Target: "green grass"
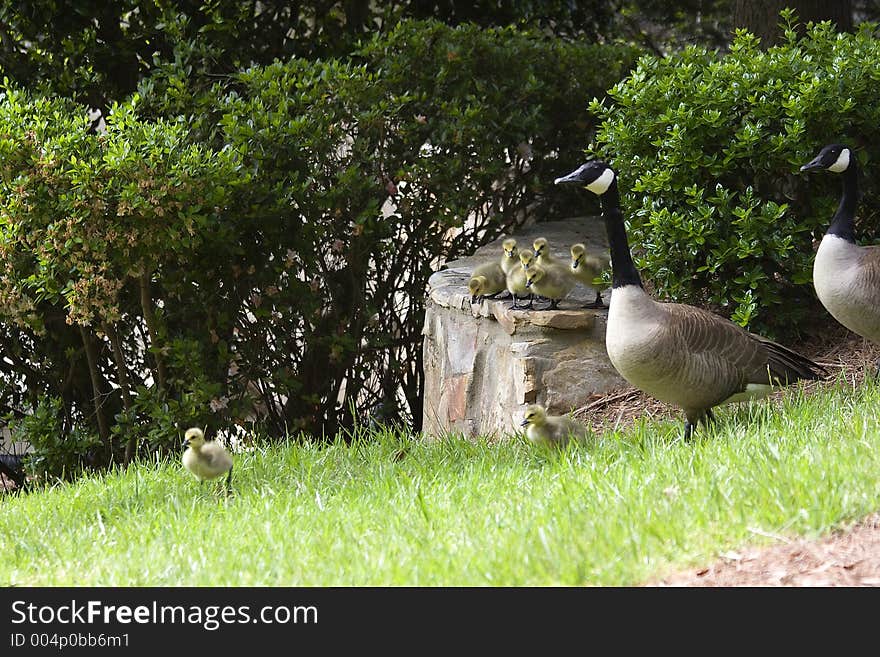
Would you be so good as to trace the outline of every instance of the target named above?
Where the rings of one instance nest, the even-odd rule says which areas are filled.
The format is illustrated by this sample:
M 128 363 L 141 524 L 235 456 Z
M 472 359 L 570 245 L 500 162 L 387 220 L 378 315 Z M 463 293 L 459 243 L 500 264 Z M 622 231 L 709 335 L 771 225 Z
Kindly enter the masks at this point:
M 680 423 L 642 421 L 623 431 L 602 435 L 593 446 L 573 446 L 558 454 L 537 450 L 521 439 L 492 443 L 453 438 L 435 442 L 407 443 L 405 457 L 395 458 L 404 443 L 394 435 L 322 447 L 292 444 L 237 455 L 234 478 L 235 495 L 226 499 L 210 484 L 200 485 L 176 463 L 148 463 L 32 493 L 0 497 L 0 585 L 174 586 L 178 585 L 319 586 L 344 585 L 636 585 L 686 566 L 707 563 L 726 550 L 772 542 L 771 535 L 814 537 L 880 509 L 880 388 L 870 382 L 856 389 L 842 382 L 809 397 L 791 389 L 780 404 L 759 403 L 718 409 L 719 424 L 690 443 L 680 441 Z

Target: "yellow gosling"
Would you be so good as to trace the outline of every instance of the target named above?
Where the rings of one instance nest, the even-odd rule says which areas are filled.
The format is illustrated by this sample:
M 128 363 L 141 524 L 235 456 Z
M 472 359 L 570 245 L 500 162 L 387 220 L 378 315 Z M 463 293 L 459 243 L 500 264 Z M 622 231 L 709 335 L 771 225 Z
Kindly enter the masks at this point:
M 601 293 L 607 286 L 597 287 L 594 280 L 600 277 L 604 271 L 610 267 L 610 258 L 606 256 L 600 256 L 587 253 L 584 243 L 578 243 L 571 246 L 570 250 L 571 256 L 570 271 L 573 277 L 585 286 L 596 293 L 596 299 L 582 307 L 587 308 L 604 308 Z
M 554 447 L 565 447 L 570 440 L 582 441 L 592 437 L 590 430 L 580 422 L 567 415 L 558 416 L 554 415 L 549 415 L 544 407 L 536 403 L 527 407 L 521 426 L 526 427 L 526 436 L 532 444 Z
M 182 458 L 183 465 L 188 470 L 200 481 L 211 480 L 227 474 L 226 483 L 227 487 L 231 486 L 231 481 L 233 462 L 231 455 L 217 441 L 206 441 L 202 430 L 196 427 L 188 429 L 185 433 L 184 445 L 186 449 Z

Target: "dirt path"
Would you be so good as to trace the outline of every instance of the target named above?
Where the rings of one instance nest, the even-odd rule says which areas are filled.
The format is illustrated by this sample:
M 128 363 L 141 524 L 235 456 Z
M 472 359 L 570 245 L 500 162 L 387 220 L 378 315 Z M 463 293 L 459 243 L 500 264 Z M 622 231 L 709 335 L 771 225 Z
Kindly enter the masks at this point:
M 656 581 L 647 582 L 646 586 L 711 586 L 715 587 L 816 586 L 880 586 L 880 511 L 854 525 L 817 540 L 795 539 L 779 536 L 775 545 L 727 553 L 713 563 L 671 574 Z M 680 417 L 677 411 L 644 395 L 632 387 L 599 396 L 574 414 L 595 430 L 625 425 L 646 414 L 655 417 Z M 855 387 L 861 384 L 867 371 L 872 371 L 880 355 L 880 348 L 848 332 L 842 331 L 834 335 L 828 335 L 823 343 L 805 346 L 802 351 L 827 368 L 832 377 L 842 371 Z M 819 382 L 806 385 L 808 390 L 820 390 L 825 384 Z
M 780 539 L 780 544 L 765 548 L 755 548 L 736 553 L 727 553 L 720 560 L 709 566 L 682 571 L 647 584 L 651 586 L 802 586 L 880 586 L 880 512 L 850 528 L 817 541 Z

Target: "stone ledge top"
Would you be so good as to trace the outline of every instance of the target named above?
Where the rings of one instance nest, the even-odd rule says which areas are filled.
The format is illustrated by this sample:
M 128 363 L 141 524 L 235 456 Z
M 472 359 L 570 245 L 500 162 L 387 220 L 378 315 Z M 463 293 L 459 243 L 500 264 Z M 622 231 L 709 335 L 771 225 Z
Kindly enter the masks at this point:
M 481 264 L 500 258 L 502 250 L 501 243 L 509 236 L 505 235 L 480 248 L 471 256 L 448 262 L 445 268 L 431 275 L 428 282 L 428 297 L 435 304 L 477 317 L 494 318 L 511 336 L 518 330 L 529 326 L 565 330 L 589 329 L 593 326 L 597 315 L 606 314 L 611 290 L 605 290 L 602 294 L 606 307 L 601 309 L 585 309 L 581 307 L 595 299 L 594 293 L 579 283 L 566 298 L 562 300 L 557 310 L 510 310 L 510 298 L 500 300 L 488 299 L 476 304 L 471 304 L 467 283 L 474 268 Z M 547 222 L 524 228 L 520 234 L 512 235 L 520 245 L 528 245 L 539 236 L 547 237 L 554 255 L 566 261 L 570 259 L 569 247 L 576 242 L 584 242 L 588 252 L 607 252 L 608 248 L 603 223 L 599 217 L 575 217 L 553 222 Z

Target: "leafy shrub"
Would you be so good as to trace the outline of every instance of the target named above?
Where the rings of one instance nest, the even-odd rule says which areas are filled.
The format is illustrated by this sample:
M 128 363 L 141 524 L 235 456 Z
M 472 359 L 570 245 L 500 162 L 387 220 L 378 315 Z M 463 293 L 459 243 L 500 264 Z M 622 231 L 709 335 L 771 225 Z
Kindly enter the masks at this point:
M 67 480 L 75 479 L 82 471 L 100 464 L 101 444 L 97 437 L 82 426 L 74 425 L 70 426 L 65 416 L 65 406 L 60 398 L 44 397 L 35 406 L 32 413 L 9 423 L 13 441 L 24 440 L 30 443 L 33 450 L 24 457 L 25 469 L 40 481 L 48 483 L 56 479 Z
M 778 335 L 795 332 L 805 318 L 822 313 L 812 289 L 813 242 L 825 232 L 840 194 L 839 178 L 800 174 L 797 169 L 829 141 L 847 141 L 857 148 L 864 173 L 861 235 L 871 240 L 877 233 L 877 186 L 873 183 L 880 147 L 880 42 L 875 37 L 873 25 L 866 24 L 855 34 L 837 34 L 829 23 L 810 26 L 803 40 L 796 39 L 793 13 L 782 12 L 788 22 L 785 44 L 762 51 L 755 37 L 740 30 L 729 54 L 693 47 L 665 58 L 642 57 L 629 77 L 610 89 L 608 101 L 594 100 L 590 109 L 603 120 L 591 152 L 608 158 L 620 173 L 623 208 L 630 221 L 630 234 L 640 267 L 662 294 L 671 299 L 708 305 L 731 315 L 738 323 Z
M 421 351 L 425 282 L 440 262 L 466 254 L 561 198 L 546 191 L 561 162 L 575 157 L 595 127 L 582 110 L 585 102 L 620 78 L 636 58 L 633 48 L 561 42 L 514 29 L 486 30 L 427 23 L 401 23 L 392 34 L 368 42 L 353 61 L 295 59 L 249 70 L 209 86 L 173 67 L 162 69 L 163 84 L 145 83 L 131 101 L 114 106 L 104 135 L 90 131 L 84 109 L 64 100 L 32 97 L 7 84 L 0 114 L 0 348 L 10 359 L 0 361 L 0 405 L 28 415 L 45 395 L 63 400 L 67 435 L 75 429 L 101 438 L 99 464 L 132 458 L 138 443 L 144 452 L 174 448 L 182 428 L 193 423 L 213 430 L 258 419 L 271 434 L 302 431 L 314 437 L 329 436 L 370 419 L 419 425 L 421 417 Z M 590 76 L 584 75 L 584 61 L 596 63 Z

